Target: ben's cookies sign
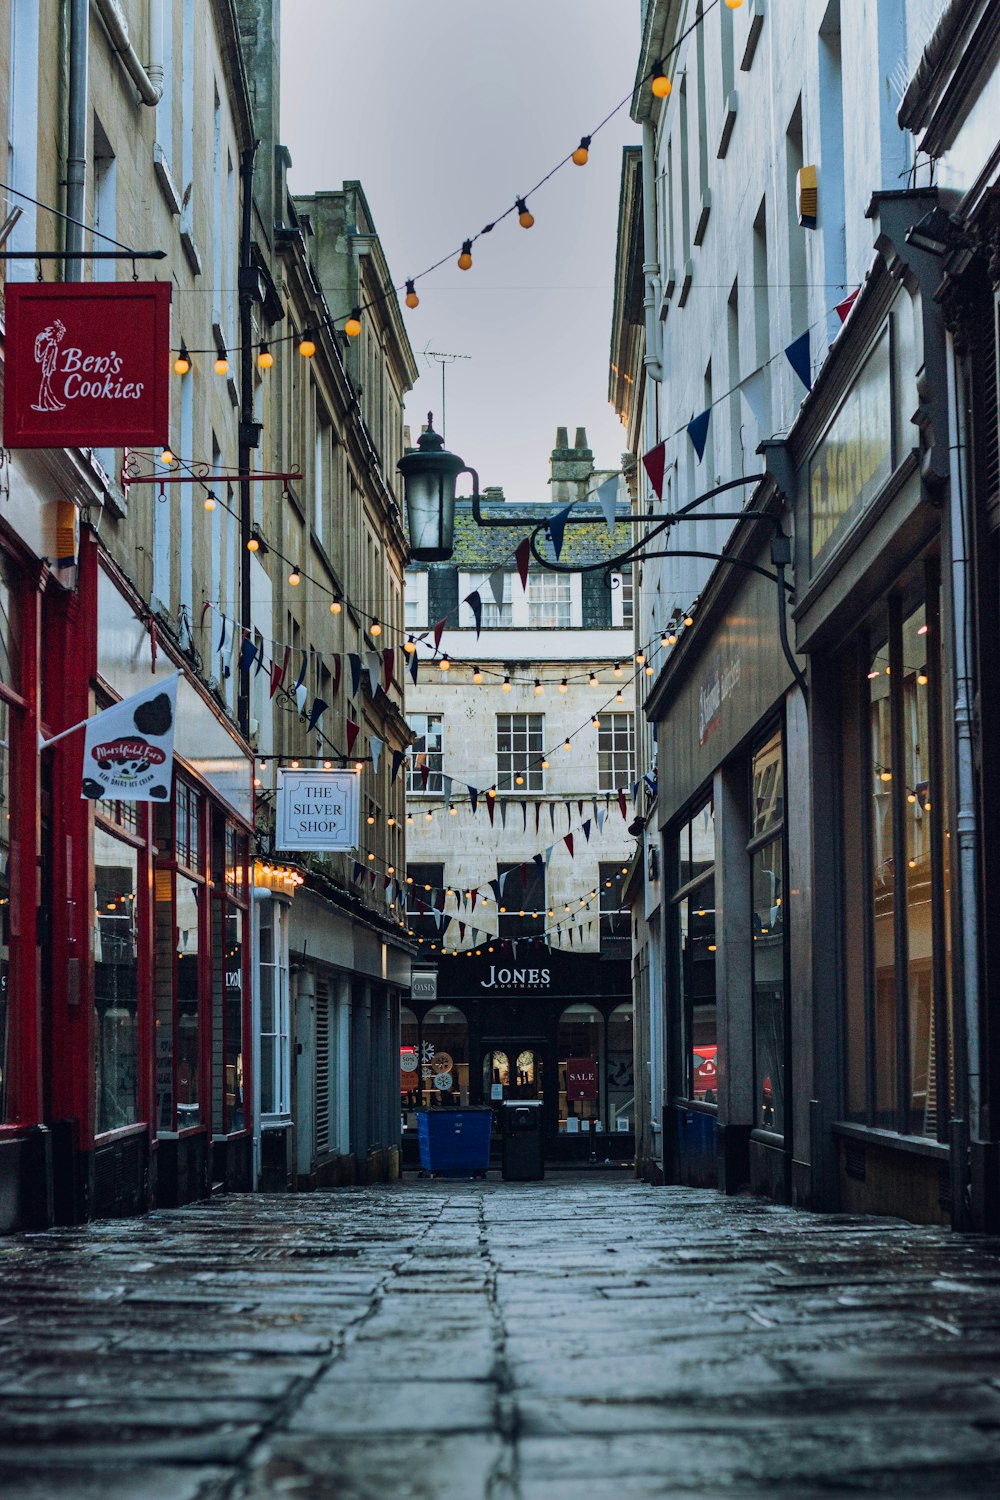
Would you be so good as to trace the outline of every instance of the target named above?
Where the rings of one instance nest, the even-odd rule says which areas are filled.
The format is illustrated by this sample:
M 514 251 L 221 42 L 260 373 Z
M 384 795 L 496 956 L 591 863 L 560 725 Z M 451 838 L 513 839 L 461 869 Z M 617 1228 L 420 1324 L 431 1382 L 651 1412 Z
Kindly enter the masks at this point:
M 169 432 L 169 282 L 35 283 L 8 283 L 5 293 L 6 333 L 3 443 L 7 447 L 148 447 L 167 443 Z

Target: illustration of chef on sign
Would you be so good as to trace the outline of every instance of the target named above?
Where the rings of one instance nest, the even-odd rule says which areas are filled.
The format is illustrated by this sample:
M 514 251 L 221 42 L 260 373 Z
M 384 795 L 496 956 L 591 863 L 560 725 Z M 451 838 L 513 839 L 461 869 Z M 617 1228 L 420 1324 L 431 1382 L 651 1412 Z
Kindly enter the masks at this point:
M 42 368 L 38 398 L 32 405 L 33 410 L 43 412 L 63 410 L 65 406 L 52 392 L 51 381 L 57 367 L 59 352 L 59 346 L 66 333 L 65 325 L 57 318 L 36 336 L 34 348 L 34 359 Z

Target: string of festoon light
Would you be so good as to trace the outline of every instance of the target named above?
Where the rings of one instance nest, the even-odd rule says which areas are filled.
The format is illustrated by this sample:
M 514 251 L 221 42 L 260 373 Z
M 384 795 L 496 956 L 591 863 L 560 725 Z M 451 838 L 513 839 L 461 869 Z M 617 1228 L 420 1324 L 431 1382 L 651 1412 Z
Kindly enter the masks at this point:
M 473 246 L 516 214 L 519 227 L 528 231 L 535 225 L 535 216 L 528 204 L 565 166 L 586 167 L 595 138 L 635 96 L 635 85 L 629 92 L 526 192 L 516 195 L 513 202 L 475 233 L 463 237 L 459 246 L 448 251 L 431 265 L 370 297 L 344 316 L 335 318 L 324 315 L 316 324 L 255 344 L 257 366 L 264 373 L 274 365 L 273 348 L 286 343 L 296 343 L 301 357 L 309 359 L 316 353 L 316 337 L 322 328 L 343 332 L 350 341 L 360 336 L 363 316 L 391 297 L 402 292 L 407 309 L 416 310 L 421 302 L 415 286 L 452 259 L 463 273 L 473 268 Z M 708 0 L 699 14 L 640 80 L 639 87 L 649 82 L 653 95 L 662 100 L 672 92 L 672 83 L 667 70 L 668 62 L 692 32 L 702 25 L 720 0 Z M 221 341 L 205 348 L 189 348 L 183 341 L 174 350 L 173 368 L 180 378 L 192 372 L 194 355 L 212 356 L 215 374 L 228 376 L 230 354 L 240 352 L 242 345 L 229 348 Z M 721 0 L 727 10 L 741 9 L 744 0 Z

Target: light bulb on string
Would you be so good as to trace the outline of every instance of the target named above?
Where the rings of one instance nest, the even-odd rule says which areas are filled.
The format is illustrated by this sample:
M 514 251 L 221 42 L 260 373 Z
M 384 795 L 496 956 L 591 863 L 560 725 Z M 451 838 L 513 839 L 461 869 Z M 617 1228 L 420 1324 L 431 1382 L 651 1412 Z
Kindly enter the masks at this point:
M 645 675 L 650 676 L 654 675 L 654 670 L 651 664 L 647 664 L 645 668 Z
M 690 610 L 684 617 L 684 624 L 687 628 L 693 626 L 694 621 Z
M 228 375 L 229 367 L 228 356 L 224 346 L 220 345 L 217 351 L 217 355 L 214 365 L 214 370 L 216 374 L 223 376 Z
M 534 686 L 534 692 L 536 696 L 541 696 L 544 692 L 544 687 L 539 679 L 535 679 Z
M 462 248 L 457 260 L 457 264 L 459 269 L 466 271 L 471 268 L 473 263 L 472 254 L 472 241 L 467 239 L 463 243 Z
M 453 805 L 449 803 L 448 811 L 451 816 L 457 816 L 457 808 Z
M 725 0 L 726 7 L 732 10 L 740 9 L 744 0 Z
M 635 655 L 634 659 L 636 664 L 642 666 L 645 662 L 645 653 L 640 649 Z
M 591 136 L 583 136 L 580 141 L 579 145 L 573 152 L 571 158 L 574 164 L 581 166 L 586 165 L 589 159 L 589 148 L 591 144 Z
M 569 737 L 567 737 L 564 742 L 564 750 L 568 752 L 571 748 L 571 742 Z
M 335 615 L 340 613 L 342 608 L 341 602 L 338 598 L 334 598 L 331 602 L 329 607 L 330 613 Z
M 364 762 L 359 759 L 354 761 L 354 768 L 356 772 L 360 773 L 363 769 Z
M 543 771 L 550 769 L 550 764 L 547 758 L 543 758 L 541 762 L 541 768 Z
M 441 657 L 439 664 L 439 669 L 443 672 L 448 672 L 451 668 L 451 662 L 446 654 Z
M 175 462 L 175 456 L 169 446 L 163 448 L 160 457 L 160 461 L 166 468 L 172 466 Z
M 182 341 L 178 355 L 174 362 L 173 368 L 177 375 L 183 376 L 189 373 L 191 369 L 191 361 L 189 353 L 183 341 Z
M 620 704 L 625 702 L 623 693 L 620 688 L 616 694 L 615 701 Z
M 657 62 L 651 82 L 651 90 L 654 96 L 661 99 L 665 98 L 672 92 L 672 84 L 666 74 L 663 60 Z
M 591 722 L 593 727 L 600 728 L 600 721 L 599 717 L 595 714 L 592 718 Z
M 405 284 L 406 291 L 405 300 L 405 305 L 411 309 L 416 309 L 419 305 L 419 297 L 415 289 L 414 280 L 408 279 Z
M 599 680 L 595 673 L 591 672 L 588 685 L 592 688 L 598 687 L 600 685 Z
M 274 365 L 274 358 L 270 351 L 267 341 L 261 341 L 257 358 L 258 367 L 263 370 L 268 370 Z
M 377 638 L 382 632 L 382 626 L 377 617 L 373 617 L 369 629 L 370 636 Z
M 404 650 L 408 655 L 412 655 L 416 650 L 416 644 L 413 636 L 409 635 L 404 645 Z
M 217 503 L 217 498 L 213 491 L 209 491 L 206 495 L 203 504 L 204 509 L 209 512 L 213 511 L 216 507 Z
M 505 674 L 501 688 L 502 692 L 509 693 L 511 690 L 511 683 L 509 674 Z
M 361 333 L 361 309 L 356 307 L 345 321 L 344 328 L 344 332 L 349 339 L 354 339 Z
M 526 201 L 522 198 L 517 198 L 515 206 L 518 212 L 520 226 L 525 229 L 529 229 L 534 225 L 535 221 L 534 216 L 527 207 Z
M 316 346 L 311 334 L 311 330 L 305 330 L 302 335 L 298 347 L 298 352 L 304 358 L 310 358 L 315 354 Z
M 288 583 L 292 586 L 298 586 L 301 581 L 301 570 L 297 565 L 293 565 L 292 570 L 288 577 Z
M 622 675 L 622 669 L 620 663 L 615 662 L 613 669 L 613 674 L 616 678 L 620 678 Z
M 483 680 L 483 675 L 481 670 L 478 665 L 475 665 L 472 677 L 473 684 L 481 684 Z

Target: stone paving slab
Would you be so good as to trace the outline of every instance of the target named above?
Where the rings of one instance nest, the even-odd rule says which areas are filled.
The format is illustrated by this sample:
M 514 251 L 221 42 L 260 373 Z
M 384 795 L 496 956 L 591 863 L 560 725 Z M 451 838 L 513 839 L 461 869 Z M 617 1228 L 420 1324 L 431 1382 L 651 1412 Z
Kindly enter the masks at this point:
M 703 1500 L 708 1497 L 803 1500 L 868 1494 L 934 1500 L 1000 1495 L 1000 1243 L 881 1219 L 811 1215 L 750 1199 L 686 1189 L 653 1189 L 618 1176 L 560 1173 L 539 1184 L 422 1181 L 326 1194 L 230 1198 L 138 1219 L 15 1237 L 0 1243 L 0 1496 L 21 1500 L 494 1500 Z

